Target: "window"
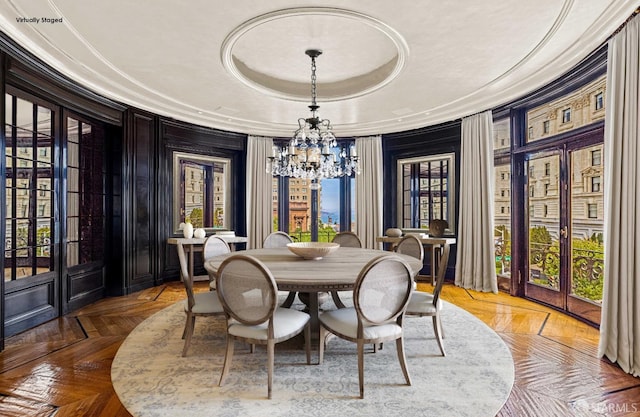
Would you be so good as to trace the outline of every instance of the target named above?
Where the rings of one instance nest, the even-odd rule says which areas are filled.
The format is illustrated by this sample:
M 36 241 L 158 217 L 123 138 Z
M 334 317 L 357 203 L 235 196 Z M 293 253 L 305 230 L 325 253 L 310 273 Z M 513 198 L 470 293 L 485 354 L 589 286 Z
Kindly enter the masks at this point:
M 567 109 L 562 110 L 562 123 L 567 123 L 571 121 L 571 109 L 569 108 L 565 108 Z
M 398 226 L 407 229 L 428 229 L 431 220 L 440 219 L 447 221 L 450 229 L 454 229 L 454 217 L 453 212 L 454 208 L 453 197 L 455 193 L 453 189 L 454 183 L 454 153 L 445 154 L 398 160 L 397 170 L 398 186 Z
M 600 192 L 601 188 L 601 177 L 597 176 L 595 176 L 591 178 L 591 191 L 594 192 Z
M 230 212 L 231 201 L 228 197 L 230 186 L 230 159 L 220 158 L 203 155 L 185 153 L 175 151 L 173 155 L 173 194 L 174 198 L 173 219 L 174 232 L 179 232 L 179 225 L 188 218 L 195 228 L 229 228 L 229 220 L 226 214 Z
M 543 216 L 546 217 L 548 216 L 548 205 L 545 204 L 543 207 Z
M 599 92 L 595 94 L 594 98 L 595 106 L 595 110 L 597 111 L 603 109 L 604 105 L 604 101 L 603 92 Z
M 550 176 L 551 172 L 551 164 L 547 162 L 546 164 L 545 162 L 544 168 L 545 176 Z
M 2 175 L 5 180 L 6 211 L 5 224 L 4 281 L 12 281 L 49 272 L 54 270 L 53 245 L 54 209 L 54 166 L 51 157 L 54 144 L 54 111 L 39 104 L 10 94 L 5 94 L 5 145 L 6 163 Z
M 544 185 L 544 194 L 545 196 L 549 195 L 550 186 L 551 185 L 547 183 L 545 184 Z
M 550 133 L 550 122 L 547 120 L 543 122 L 543 133 L 546 134 Z
M 591 151 L 591 165 L 594 166 L 600 166 L 602 163 L 602 150 L 598 149 L 596 150 Z
M 532 126 L 531 125 L 528 129 L 528 139 L 533 139 L 534 137 L 534 130 Z
M 593 203 L 589 203 L 587 209 L 588 207 L 588 218 L 597 218 L 597 204 Z
M 530 193 L 530 197 L 535 197 L 535 186 L 532 184 L 529 188 Z

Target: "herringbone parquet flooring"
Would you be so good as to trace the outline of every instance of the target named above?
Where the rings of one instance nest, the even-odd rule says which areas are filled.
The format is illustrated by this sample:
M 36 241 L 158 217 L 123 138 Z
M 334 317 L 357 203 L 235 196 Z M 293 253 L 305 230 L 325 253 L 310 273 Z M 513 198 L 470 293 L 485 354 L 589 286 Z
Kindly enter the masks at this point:
M 181 282 L 173 282 L 126 296 L 105 299 L 73 313 L 8 339 L 4 350 L 0 355 L 0 416 L 129 416 L 114 393 L 110 378 L 110 366 L 119 346 L 133 328 L 151 314 L 185 297 Z M 464 290 L 451 285 L 444 285 L 443 298 L 470 311 L 498 332 L 511 350 L 515 364 L 516 381 L 510 398 L 498 415 L 502 417 L 513 416 L 627 416 L 640 415 L 640 380 L 624 373 L 616 366 L 597 357 L 598 331 L 581 322 L 543 306 L 505 294 L 487 294 Z M 200 290 L 206 290 L 206 283 L 196 283 Z

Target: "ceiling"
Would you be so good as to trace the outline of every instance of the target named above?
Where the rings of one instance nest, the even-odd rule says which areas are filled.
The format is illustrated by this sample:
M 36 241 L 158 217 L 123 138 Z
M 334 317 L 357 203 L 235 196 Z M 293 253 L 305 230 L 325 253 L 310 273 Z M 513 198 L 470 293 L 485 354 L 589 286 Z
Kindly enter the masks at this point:
M 193 0 L 179 3 L 174 0 L 135 1 L 129 0 L 1 0 L 0 5 L 0 26 L 9 36 L 57 70 L 94 91 L 112 99 L 168 117 L 228 131 L 267 136 L 290 136 L 297 126 L 297 119 L 309 116 L 311 64 L 304 51 L 313 47 L 324 52 L 317 60 L 317 91 L 321 117 L 330 119 L 337 137 L 359 136 L 403 131 L 445 122 L 499 106 L 543 86 L 572 67 L 603 43 L 639 5 L 632 1 L 608 0 L 539 0 L 532 2 L 493 0 L 473 1 L 356 0 L 344 1 L 236 0 L 228 1 Z M 43 18 L 63 19 L 49 24 Z

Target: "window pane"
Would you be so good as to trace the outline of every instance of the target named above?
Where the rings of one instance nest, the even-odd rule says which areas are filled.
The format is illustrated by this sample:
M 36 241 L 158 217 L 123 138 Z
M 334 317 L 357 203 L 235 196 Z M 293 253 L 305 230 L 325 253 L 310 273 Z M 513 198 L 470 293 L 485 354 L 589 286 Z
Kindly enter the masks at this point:
M 499 277 L 510 277 L 511 273 L 511 195 L 510 164 L 503 164 L 501 165 L 496 165 L 494 169 L 495 186 L 494 203 L 495 210 L 494 217 L 494 236 L 496 263 L 496 272 Z
M 605 88 L 606 74 L 594 81 L 571 93 L 528 111 L 527 116 L 528 130 L 529 134 L 527 140 L 529 142 L 534 141 L 576 129 L 604 119 L 604 103 L 602 97 Z
M 324 179 L 320 181 L 321 187 L 318 193 L 319 208 L 318 241 L 323 242 L 330 242 L 338 231 L 340 231 L 340 178 L 334 178 L 332 179 Z
M 593 164 L 593 153 L 601 153 L 603 144 L 571 152 L 571 273 L 571 283 L 570 290 L 572 295 L 598 303 L 602 302 L 602 297 L 604 274 L 604 243 L 603 239 L 604 221 L 604 195 L 600 185 L 604 170 L 604 166 Z
M 510 118 L 506 118 L 501 120 L 493 122 L 494 142 L 494 150 L 509 149 L 510 147 Z

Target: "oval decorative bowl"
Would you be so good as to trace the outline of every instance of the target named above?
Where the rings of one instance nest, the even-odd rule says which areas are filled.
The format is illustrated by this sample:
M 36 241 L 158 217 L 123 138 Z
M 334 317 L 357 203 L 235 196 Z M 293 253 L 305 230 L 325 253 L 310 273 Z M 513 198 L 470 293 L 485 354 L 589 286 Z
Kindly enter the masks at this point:
M 305 259 L 312 260 L 319 260 L 333 252 L 341 246 L 337 243 L 325 242 L 296 242 L 287 244 L 288 249 L 295 254 Z
M 389 237 L 398 237 L 402 236 L 402 230 L 398 228 L 389 228 L 385 230 L 385 235 Z

